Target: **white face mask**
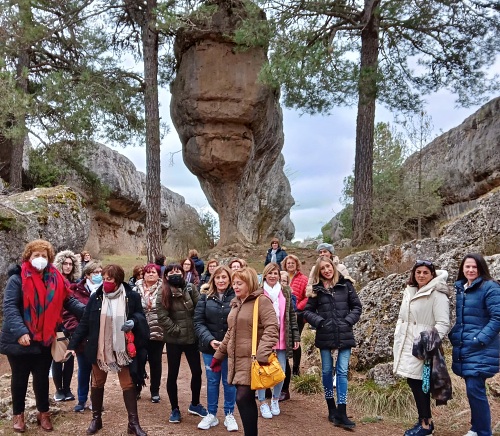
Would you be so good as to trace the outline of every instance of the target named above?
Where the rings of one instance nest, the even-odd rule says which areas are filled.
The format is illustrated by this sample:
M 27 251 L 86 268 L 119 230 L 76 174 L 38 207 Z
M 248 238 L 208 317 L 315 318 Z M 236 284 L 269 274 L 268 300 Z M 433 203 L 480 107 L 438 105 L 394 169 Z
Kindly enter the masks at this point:
M 42 257 L 37 257 L 31 260 L 31 262 L 32 266 L 38 270 L 41 271 L 45 269 L 48 264 L 48 260 Z

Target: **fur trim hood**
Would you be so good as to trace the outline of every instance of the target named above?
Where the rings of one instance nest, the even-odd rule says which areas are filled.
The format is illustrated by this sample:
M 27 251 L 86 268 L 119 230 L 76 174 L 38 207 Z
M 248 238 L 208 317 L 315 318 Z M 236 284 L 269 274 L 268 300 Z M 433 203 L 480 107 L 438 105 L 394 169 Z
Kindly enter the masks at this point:
M 63 274 L 62 264 L 66 258 L 71 258 L 73 262 L 73 270 L 69 277 L 70 284 L 81 278 L 81 263 L 76 257 L 74 252 L 70 250 L 65 250 L 56 254 L 55 258 L 53 263 L 57 270 Z

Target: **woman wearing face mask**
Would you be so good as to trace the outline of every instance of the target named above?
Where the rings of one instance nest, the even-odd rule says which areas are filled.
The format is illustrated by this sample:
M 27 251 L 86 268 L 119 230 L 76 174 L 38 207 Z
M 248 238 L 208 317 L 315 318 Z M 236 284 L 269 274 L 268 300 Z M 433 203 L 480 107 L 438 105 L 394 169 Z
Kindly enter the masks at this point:
M 422 436 L 432 434 L 434 427 L 432 420 L 430 392 L 424 393 L 422 389 L 422 378 L 424 362 L 412 355 L 414 338 L 419 337 L 421 332 L 435 327 L 441 339 L 447 334 L 450 327 L 449 308 L 449 289 L 446 283 L 448 276 L 446 271 L 436 269 L 432 262 L 425 260 L 417 260 L 412 269 L 404 292 L 394 336 L 394 343 L 393 347 L 394 361 L 393 371 L 400 376 L 405 377 L 413 393 L 418 413 L 418 421 L 413 428 L 406 431 L 404 436 Z
M 236 398 L 236 387 L 228 384 L 227 377 L 228 369 L 226 360 L 222 363 L 222 372 L 213 372 L 210 368 L 213 356 L 228 329 L 227 318 L 231 309 L 230 304 L 235 295 L 234 291 L 231 286 L 231 272 L 229 268 L 223 265 L 216 268 L 211 277 L 208 291 L 201 295 L 195 310 L 194 321 L 195 331 L 206 369 L 207 385 L 207 403 L 208 413 L 199 423 L 198 428 L 206 430 L 217 425 L 219 421 L 216 416 L 217 412 L 221 379 L 223 384 L 224 394 L 224 411 L 225 417 L 224 424 L 228 431 L 238 431 L 238 426 L 233 414 Z
M 150 338 L 148 344 L 148 359 L 150 371 L 150 385 L 151 403 L 160 403 L 160 395 L 159 395 L 162 370 L 162 354 L 164 346 L 163 337 L 163 330 L 158 320 L 157 299 L 158 294 L 162 292 L 162 281 L 159 275 L 161 270 L 160 266 L 153 264 L 149 264 L 144 267 L 144 278 L 137 281 L 134 290 L 140 294 L 142 304 L 150 330 Z M 140 389 L 138 393 L 138 398 L 140 398 Z
M 102 285 L 102 266 L 100 262 L 96 260 L 89 261 L 83 270 L 83 279 L 76 284 L 71 285 L 70 289 L 76 299 L 86 306 L 87 305 L 91 295 L 98 287 Z M 88 398 L 90 380 L 91 376 L 92 364 L 85 355 L 84 350 L 84 345 L 85 341 L 76 350 L 76 356 L 78 364 L 78 371 L 77 375 L 78 379 L 77 397 L 78 403 L 74 408 L 74 412 L 84 412 Z M 67 322 L 74 324 L 74 330 L 78 326 L 79 322 L 75 317 Z
M 456 297 L 456 323 L 449 334 L 450 341 L 453 347 L 452 370 L 456 374 L 464 379 L 471 413 L 471 428 L 465 436 L 491 436 L 491 414 L 485 386 L 486 379 L 492 377 L 499 372 L 500 338 L 500 285 L 490 274 L 486 261 L 480 254 L 470 253 L 465 256 L 460 265 L 457 279 L 455 283 Z
M 71 382 L 74 369 L 74 358 L 70 357 L 66 362 L 52 362 L 52 375 L 56 390 L 54 397 L 55 402 L 64 401 L 74 401 L 75 397 L 71 391 Z M 77 283 L 81 276 L 81 270 L 80 263 L 73 252 L 69 250 L 65 250 L 56 254 L 54 262 L 54 265 L 63 276 L 71 284 Z M 63 311 L 63 323 L 58 331 L 63 331 L 67 338 L 74 332 L 78 323 L 77 318 L 68 311 Z
M 24 417 L 26 393 L 30 374 L 32 375 L 37 411 L 37 421 L 44 431 L 53 431 L 49 409 L 49 372 L 52 360 L 51 347 L 62 319 L 63 307 L 81 317 L 85 307 L 71 296 L 65 279 L 52 263 L 54 259 L 54 250 L 51 244 L 44 240 L 34 240 L 26 245 L 22 257 L 22 265 L 14 270 L 8 281 L 4 292 L 2 333 L 0 337 L 0 352 L 7 355 L 11 370 L 11 387 L 13 411 L 13 428 L 15 432 L 24 432 L 26 429 Z
M 200 403 L 201 381 L 202 372 L 199 352 L 197 346 L 193 320 L 195 307 L 199 299 L 199 293 L 196 286 L 185 281 L 181 264 L 169 264 L 166 268 L 161 292 L 158 293 L 157 301 L 158 321 L 164 332 L 164 339 L 166 346 L 168 368 L 167 383 L 167 391 L 172 409 L 169 419 L 170 423 L 180 423 L 181 415 L 179 407 L 177 383 L 182 354 L 184 353 L 191 371 L 191 403 L 188 408 L 188 413 L 202 417 L 207 416 L 207 411 Z
M 68 345 L 68 354 L 76 354 L 74 350 L 87 338 L 85 346 L 85 355 L 92 364 L 92 383 L 91 390 L 92 412 L 92 420 L 87 430 L 87 434 L 96 434 L 102 427 L 102 408 L 105 384 L 109 373 L 117 373 L 128 415 L 128 422 L 127 433 L 142 436 L 147 436 L 139 424 L 137 408 L 136 385 L 144 383 L 144 368 L 137 369 L 137 364 L 142 365 L 138 360 L 147 353 L 147 344 L 149 337 L 149 328 L 142 308 L 141 299 L 138 293 L 133 291 L 128 284 L 124 282 L 125 275 L 123 269 L 117 265 L 107 265 L 102 269 L 103 283 L 90 297 L 83 317 Z M 125 335 L 129 332 L 133 332 L 134 338 L 133 342 L 135 350 L 131 350 L 129 342 L 130 338 Z
M 286 371 L 286 363 L 287 359 L 292 357 L 293 351 L 300 346 L 300 339 L 296 316 L 291 299 L 291 291 L 288 286 L 284 287 L 280 284 L 280 270 L 278 264 L 271 262 L 264 268 L 263 275 L 263 293 L 271 299 L 278 322 L 279 328 L 279 339 L 274 348 L 283 371 Z M 270 407 L 265 398 L 265 389 L 257 391 L 260 404 L 260 412 L 262 417 L 268 419 L 280 414 L 279 400 L 283 383 L 282 381 L 272 388 L 272 398 Z
M 308 300 L 304 310 L 304 319 L 316 328 L 315 346 L 320 349 L 320 353 L 322 365 L 322 380 L 326 402 L 328 407 L 328 418 L 334 425 L 349 429 L 355 427 L 355 423 L 348 419 L 346 412 L 347 394 L 347 379 L 351 348 L 356 346 L 353 330 L 353 325 L 358 322 L 362 311 L 362 306 L 357 294 L 351 282 L 339 273 L 333 260 L 325 257 L 320 257 L 315 264 L 315 269 L 312 292 L 308 296 Z M 333 395 L 333 359 L 332 354 L 333 350 L 338 350 L 336 369 L 336 384 L 338 407 L 337 409 Z

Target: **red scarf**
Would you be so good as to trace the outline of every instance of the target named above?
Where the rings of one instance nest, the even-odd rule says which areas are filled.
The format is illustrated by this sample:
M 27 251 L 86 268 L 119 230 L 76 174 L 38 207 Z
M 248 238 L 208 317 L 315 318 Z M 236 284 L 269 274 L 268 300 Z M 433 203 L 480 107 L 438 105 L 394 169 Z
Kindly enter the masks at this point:
M 34 341 L 42 342 L 43 345 L 48 346 L 52 343 L 53 339 L 56 335 L 57 326 L 62 322 L 62 318 L 63 304 L 68 294 L 68 290 L 64 283 L 64 279 L 60 272 L 51 264 L 47 266 L 41 275 L 31 264 L 28 260 L 22 263 L 22 270 L 21 274 L 22 280 L 24 323 L 28 328 Z

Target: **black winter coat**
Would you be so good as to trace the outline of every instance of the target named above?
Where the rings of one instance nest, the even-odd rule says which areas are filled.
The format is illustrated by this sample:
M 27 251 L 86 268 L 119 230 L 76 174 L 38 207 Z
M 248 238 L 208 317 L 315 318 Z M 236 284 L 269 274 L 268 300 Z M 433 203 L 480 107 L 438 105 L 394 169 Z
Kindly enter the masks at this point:
M 68 350 L 76 350 L 79 344 L 87 338 L 88 340 L 86 344 L 84 353 L 90 363 L 95 364 L 97 360 L 98 345 L 102 302 L 103 294 L 103 287 L 102 285 L 91 295 L 82 318 L 72 337 L 68 346 Z M 147 349 L 149 338 L 149 327 L 144 314 L 139 293 L 133 291 L 127 283 L 123 283 L 126 294 L 126 312 L 127 320 L 134 320 L 134 325 L 133 332 L 135 337 L 134 342 L 138 355 L 141 355 L 142 349 Z
M 326 290 L 321 280 L 319 284 L 313 286 L 312 292 L 308 295 L 308 300 L 303 313 L 304 319 L 316 328 L 315 346 L 321 349 L 342 349 L 351 348 L 356 346 L 353 330 L 353 325 L 358 322 L 362 311 L 362 306 L 358 296 L 351 282 L 341 276 L 339 282 L 332 288 Z
M 19 344 L 18 339 L 25 334 L 29 334 L 28 327 L 24 324 L 23 296 L 22 287 L 21 268 L 17 266 L 9 270 L 10 277 L 7 282 L 4 293 L 3 312 L 3 319 L 2 332 L 0 336 L 0 353 L 8 355 L 23 355 L 40 354 L 42 344 L 38 342 L 32 341 L 30 345 L 26 347 Z M 74 297 L 70 296 L 64 301 L 63 308 L 75 315 L 77 319 L 81 318 L 84 312 L 85 306 Z
M 215 351 L 209 343 L 213 340 L 222 341 L 228 328 L 227 319 L 228 315 L 231 310 L 230 303 L 235 296 L 235 292 L 230 286 L 225 292 L 221 301 L 217 296 L 207 296 L 207 294 L 202 294 L 196 306 L 194 316 L 194 325 L 195 333 L 197 337 L 200 351 L 204 353 L 213 355 Z
M 191 258 L 191 259 L 194 263 L 195 268 L 198 274 L 198 276 L 201 276 L 203 274 L 204 268 L 204 262 L 196 256 L 192 257 Z

